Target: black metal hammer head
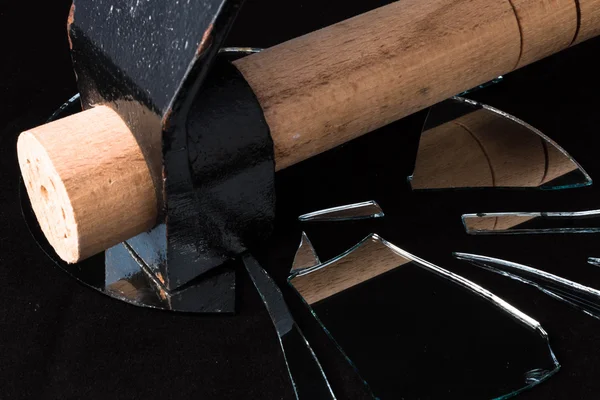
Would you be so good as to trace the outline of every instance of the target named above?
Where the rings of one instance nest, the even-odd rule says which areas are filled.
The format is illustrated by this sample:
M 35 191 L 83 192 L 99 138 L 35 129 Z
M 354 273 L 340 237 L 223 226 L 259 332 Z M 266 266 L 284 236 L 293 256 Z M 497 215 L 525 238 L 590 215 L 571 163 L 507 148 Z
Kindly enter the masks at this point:
M 272 142 L 260 106 L 240 74 L 230 65 L 220 67 L 226 77 L 219 73 L 211 73 L 210 84 L 202 88 L 217 54 L 243 0 L 75 0 L 69 20 L 69 32 L 73 60 L 84 110 L 102 103 L 113 108 L 127 124 L 141 147 L 153 177 L 161 212 L 158 228 L 126 242 L 167 290 L 175 290 L 247 249 L 250 242 L 270 231 L 274 214 L 274 168 Z M 233 135 L 228 132 L 224 141 L 219 118 L 230 111 L 208 109 L 203 96 L 216 95 L 226 104 L 228 96 L 221 94 L 237 87 L 248 100 L 237 101 L 236 112 L 241 112 L 238 123 L 254 125 L 259 133 Z M 248 101 L 257 103 L 253 110 L 248 111 L 245 105 Z M 232 161 L 225 168 L 221 164 L 224 156 Z M 204 114 L 211 115 L 209 124 L 203 122 Z M 223 285 L 233 289 L 232 281 Z M 230 143 L 239 143 L 239 149 Z

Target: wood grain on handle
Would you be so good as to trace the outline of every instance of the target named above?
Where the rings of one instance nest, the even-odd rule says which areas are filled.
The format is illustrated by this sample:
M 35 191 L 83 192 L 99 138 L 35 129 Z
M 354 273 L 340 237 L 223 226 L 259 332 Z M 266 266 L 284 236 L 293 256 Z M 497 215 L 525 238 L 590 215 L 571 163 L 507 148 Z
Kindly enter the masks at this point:
M 100 106 L 22 133 L 18 140 L 18 154 L 20 167 L 31 203 L 42 231 L 59 256 L 70 263 L 87 258 L 152 227 L 157 217 L 156 199 L 154 187 L 146 161 L 135 139 L 119 116 L 107 107 Z
M 579 168 L 570 158 L 530 129 L 510 119 L 484 109 L 480 109 L 423 132 L 419 145 L 411 186 L 415 189 L 429 189 L 479 187 L 539 187 Z
M 600 33 L 599 0 L 527 0 L 401 0 L 391 4 L 279 45 L 235 62 L 254 90 L 262 106 L 274 140 L 277 169 L 285 168 L 514 69 L 565 48 L 573 41 L 579 42 Z M 118 146 L 135 143 L 131 133 L 122 122 L 117 122 L 106 106 L 83 112 L 88 117 L 68 117 L 58 124 L 48 124 L 32 130 L 39 145 L 35 153 L 47 158 L 48 171 L 66 171 L 59 163 L 69 163 L 68 177 L 79 175 L 90 179 L 59 179 L 65 184 L 64 201 L 79 205 L 81 216 L 67 216 L 70 221 L 77 220 L 78 248 L 69 250 L 69 254 L 79 255 L 67 261 L 82 260 L 94 249 L 106 248 L 142 231 L 156 222 L 156 194 L 147 194 L 147 188 L 162 179 L 155 163 L 148 159 L 151 173 L 122 174 L 119 178 L 122 185 L 100 185 L 94 174 L 104 171 L 119 171 L 115 166 L 138 162 L 137 154 L 155 154 L 160 147 L 160 134 L 136 141 L 143 148 L 133 151 Z M 27 189 L 39 220 L 60 221 L 55 205 L 42 210 L 45 201 L 40 191 Z M 126 200 L 130 210 L 137 209 L 125 225 L 111 220 Z M 33 188 L 45 179 L 20 160 L 24 175 L 29 176 Z M 29 144 L 36 142 L 20 141 L 19 158 L 26 156 Z M 102 192 L 103 201 L 81 201 L 97 191 Z M 94 220 L 83 215 L 105 216 L 106 228 Z M 61 140 L 43 140 L 42 136 L 58 134 Z M 82 142 L 81 133 L 94 136 L 94 141 Z M 112 141 L 106 133 L 130 137 Z M 107 123 L 120 131 L 103 128 Z M 52 229 L 45 229 L 46 235 L 52 235 Z M 88 122 L 83 127 L 77 118 Z
M 577 44 L 597 36 L 600 35 L 600 0 L 575 0 L 579 7 L 580 19 L 578 32 L 577 36 L 573 44 Z
M 278 168 L 285 168 L 431 105 L 462 91 L 483 83 L 511 70 L 517 65 L 520 52 L 520 30 L 510 2 L 494 0 L 402 0 L 241 59 L 235 63 L 254 90 L 262 106 L 274 140 Z
M 522 48 L 519 60 L 515 67 L 519 68 L 566 48 L 575 40 L 578 29 L 578 8 L 576 0 L 511 0 L 521 33 Z

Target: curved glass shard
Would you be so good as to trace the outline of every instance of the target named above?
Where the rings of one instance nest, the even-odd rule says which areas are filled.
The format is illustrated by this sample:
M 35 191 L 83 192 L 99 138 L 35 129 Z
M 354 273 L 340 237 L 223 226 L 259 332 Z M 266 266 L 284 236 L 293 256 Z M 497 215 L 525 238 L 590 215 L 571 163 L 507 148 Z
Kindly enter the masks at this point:
M 544 271 L 520 264 L 496 258 L 479 255 L 464 253 L 454 253 L 455 258 L 469 262 L 473 265 L 535 287 L 541 291 L 554 298 L 570 305 L 595 318 L 600 319 L 600 291 L 595 289 Z
M 301 270 L 312 267 L 321 263 L 313 246 L 305 232 L 302 232 L 301 242 L 297 251 L 294 258 L 291 270 L 291 272 Z
M 464 214 L 462 217 L 463 224 L 467 233 L 473 235 L 496 234 L 539 234 L 562 233 L 595 233 L 600 232 L 600 210 L 587 210 L 589 211 L 565 212 L 512 212 L 490 213 Z
M 413 175 L 408 178 L 413 190 L 486 187 L 513 188 L 564 189 L 591 185 L 592 180 L 585 170 L 563 149 L 555 142 L 533 127 L 522 121 L 497 109 L 460 97 L 454 97 L 431 107 L 422 131 Z
M 250 254 L 244 254 L 243 259 L 244 265 L 266 308 L 276 330 L 297 400 L 310 399 L 335 399 L 333 392 L 322 368 L 310 345 L 294 320 L 287 306 L 280 290 L 270 276 Z
M 590 257 L 589 257 L 587 261 L 590 264 L 596 266 L 600 266 L 600 258 Z
M 484 83 L 473 88 L 467 90 L 459 94 L 458 96 L 463 96 L 467 94 L 472 93 L 490 86 L 494 85 L 503 81 L 504 77 L 501 75 L 489 81 Z
M 358 244 L 338 257 L 310 268 L 294 272 L 288 281 L 310 307 L 313 314 L 335 341 L 371 389 L 374 397 L 384 399 L 407 398 L 507 398 L 548 378 L 560 368 L 549 345 L 548 336 L 538 322 L 485 289 L 466 279 L 408 253 L 375 234 L 371 234 Z
M 316 221 L 334 221 L 355 220 L 384 217 L 384 213 L 380 207 L 374 200 L 364 202 L 345 205 L 321 210 L 305 214 L 298 217 L 299 221 L 303 222 Z

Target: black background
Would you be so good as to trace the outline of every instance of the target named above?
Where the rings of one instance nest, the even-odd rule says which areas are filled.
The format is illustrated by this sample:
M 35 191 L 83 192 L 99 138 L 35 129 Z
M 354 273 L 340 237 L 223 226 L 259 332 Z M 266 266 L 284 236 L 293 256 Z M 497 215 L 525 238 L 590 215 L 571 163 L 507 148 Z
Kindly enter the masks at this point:
M 15 145 L 18 132 L 40 124 L 65 100 L 77 91 L 71 67 L 65 25 L 70 1 L 9 2 L 0 0 L 0 306 L 0 398 L 229 398 L 292 399 L 293 394 L 273 327 L 259 299 L 244 274 L 240 273 L 240 313 L 235 316 L 207 316 L 179 315 L 137 308 L 87 290 L 51 264 L 28 234 L 20 213 Z M 341 252 L 373 229 L 407 250 L 460 273 L 485 286 L 543 323 L 563 369 L 547 382 L 519 397 L 526 399 L 594 399 L 600 397 L 600 322 L 522 285 L 451 260 L 450 251 L 476 252 L 532 265 L 600 288 L 600 270 L 585 263 L 588 256 L 600 256 L 600 235 L 560 235 L 529 237 L 466 237 L 457 216 L 466 211 L 553 211 L 598 208 L 599 199 L 596 187 L 558 192 L 496 192 L 483 190 L 448 193 L 408 193 L 406 182 L 424 113 L 419 114 L 278 174 L 278 235 L 258 257 L 279 283 L 283 282 L 298 242 L 301 228 L 294 220 L 299 213 L 340 204 L 376 198 L 386 213 L 385 222 L 350 224 L 348 229 L 310 227 L 322 260 Z M 600 117 L 597 94 L 600 87 L 595 61 L 600 41 L 595 39 L 506 76 L 504 82 L 475 93 L 473 97 L 522 118 L 558 141 L 584 166 L 593 179 L 600 175 L 598 159 Z M 387 3 L 383 2 L 248 0 L 229 38 L 228 45 L 267 47 Z M 293 311 L 320 358 L 339 398 L 366 398 L 360 383 L 304 309 L 286 293 Z M 423 377 L 423 384 L 435 385 L 435 377 Z

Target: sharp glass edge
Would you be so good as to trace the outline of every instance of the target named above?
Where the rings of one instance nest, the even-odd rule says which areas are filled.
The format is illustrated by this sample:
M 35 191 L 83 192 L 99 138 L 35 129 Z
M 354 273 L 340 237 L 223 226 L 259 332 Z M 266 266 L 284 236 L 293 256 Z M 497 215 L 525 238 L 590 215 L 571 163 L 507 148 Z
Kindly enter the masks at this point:
M 600 266 L 600 258 L 592 257 L 588 257 L 588 258 L 587 262 L 592 265 L 596 266 Z
M 513 316 L 527 326 L 535 330 L 539 330 L 545 334 L 545 332 L 539 322 L 516 308 L 486 289 L 467 279 L 459 275 L 455 274 L 407 252 L 376 234 L 372 233 L 367 236 L 351 248 L 336 257 L 312 267 L 294 271 L 290 276 L 290 279 L 299 276 L 304 276 L 320 269 L 326 268 L 352 253 L 366 242 L 372 239 L 382 243 L 392 251 L 400 256 L 417 264 L 422 267 L 466 288 L 467 289 L 484 298 Z
M 475 92 L 477 91 L 501 82 L 504 80 L 504 77 L 501 75 L 489 81 L 475 87 L 467 90 L 458 94 L 457 96 L 463 96 L 470 93 Z
M 50 122 L 56 120 L 54 119 L 58 119 L 61 114 L 76 101 L 80 100 L 80 93 L 76 93 L 64 103 L 48 118 L 46 122 Z
M 466 233 L 471 234 L 521 234 L 554 233 L 596 233 L 600 231 L 600 222 L 598 227 L 575 227 L 553 228 L 527 228 L 521 229 L 512 227 L 500 230 L 486 229 L 470 229 L 467 225 L 467 220 L 472 219 L 490 218 L 494 217 L 498 218 L 507 217 L 526 217 L 548 219 L 562 220 L 577 219 L 596 218 L 600 217 L 600 209 L 594 209 L 594 210 L 558 212 L 505 212 L 483 213 L 474 213 L 462 214 L 461 219 Z
M 298 220 L 302 222 L 317 221 L 332 221 L 355 220 L 374 218 L 379 218 L 385 216 L 381 207 L 373 200 L 368 201 L 344 205 L 320 210 L 304 214 L 299 216 Z M 334 214 L 341 212 L 353 210 L 357 215 L 347 216 L 337 216 Z
M 288 371 L 294 390 L 297 399 L 300 399 L 300 392 L 306 389 L 303 385 L 312 385 L 306 392 L 319 393 L 318 399 L 335 399 L 335 396 L 324 372 L 313 350 L 300 329 L 295 322 L 279 288 L 269 275 L 252 255 L 246 253 L 242 258 L 246 269 L 264 304 L 272 321 L 277 333 Z M 312 362 L 310 365 L 305 364 L 301 366 L 295 365 L 290 357 L 291 353 L 289 347 L 291 343 L 285 344 L 284 337 L 292 332 L 296 332 L 302 342 L 301 345 L 305 354 L 300 355 L 306 357 L 308 355 Z M 313 382 L 299 381 L 297 375 L 295 379 L 292 370 L 296 367 L 302 367 L 303 370 L 309 369 L 314 373 L 318 374 L 323 379 L 319 382 Z
M 556 190 L 568 188 L 589 186 L 593 184 L 592 178 L 582 166 L 565 150 L 561 146 L 538 129 L 518 118 L 510 114 L 485 104 L 461 96 L 474 90 L 469 90 L 458 95 L 451 97 L 450 99 L 489 111 L 516 123 L 531 131 L 547 143 L 551 145 L 573 163 L 576 167 L 584 176 L 585 182 L 574 185 L 560 185 L 546 188 L 543 184 L 537 189 L 546 190 Z M 421 135 L 425 131 L 431 111 L 435 106 L 429 108 L 429 113 L 426 117 Z M 407 182 L 411 183 L 414 178 L 414 171 L 411 175 L 407 176 Z M 447 188 L 436 188 L 436 190 L 458 189 L 449 187 Z M 507 188 L 517 188 L 520 186 L 510 186 Z M 431 190 L 425 188 L 415 190 Z M 495 187 L 499 189 L 504 187 Z M 484 87 L 489 85 L 486 83 Z
M 437 275 L 463 287 L 489 302 L 506 313 L 525 326 L 539 334 L 541 338 L 545 341 L 554 364 L 555 369 L 546 371 L 545 375 L 538 376 L 539 374 L 527 380 L 527 385 L 513 392 L 497 397 L 496 400 L 501 399 L 507 399 L 516 395 L 544 381 L 549 378 L 560 369 L 560 365 L 550 345 L 549 335 L 544 329 L 538 321 L 521 311 L 490 291 L 475 283 L 457 274 L 451 272 L 409 253 L 390 242 L 384 239 L 377 234 L 371 233 L 358 243 L 346 251 L 326 262 L 310 267 L 292 271 L 287 281 L 293 286 L 292 279 L 296 277 L 303 276 L 335 264 L 341 259 L 351 254 L 369 240 L 374 240 L 378 241 L 396 254 Z M 313 315 L 318 319 L 313 310 Z M 537 372 L 532 370 L 531 373 Z M 306 303 L 309 308 L 311 307 Z
M 543 139 L 543 140 L 552 145 L 567 158 L 572 161 L 579 170 L 585 176 L 586 184 L 581 186 L 588 186 L 592 184 L 592 178 L 578 162 L 556 142 L 542 132 L 538 129 L 518 118 L 501 110 L 495 108 L 488 105 L 458 96 L 454 96 L 453 99 L 476 106 L 481 107 L 486 110 L 497 114 L 514 122 L 528 129 Z M 560 186 L 552 189 L 560 189 Z
M 453 254 L 456 259 L 466 261 L 475 266 L 532 286 L 556 299 L 567 303 L 581 310 L 587 314 L 595 318 L 600 319 L 600 290 L 595 289 L 561 277 L 538 269 L 506 260 L 474 254 L 455 252 Z M 527 274 L 539 279 L 541 281 L 535 281 L 520 274 Z M 598 302 L 593 302 L 579 296 L 593 297 Z M 589 258 L 588 262 L 594 265 L 594 258 Z
M 219 53 L 231 54 L 240 53 L 251 54 L 258 53 L 264 50 L 264 48 L 252 47 L 247 47 L 233 46 L 231 47 L 224 47 L 220 49 L 219 48 Z
M 306 268 L 310 268 L 321 263 L 321 262 L 312 243 L 304 231 L 302 233 L 300 244 L 295 254 L 290 273 L 293 271 L 302 270 Z

